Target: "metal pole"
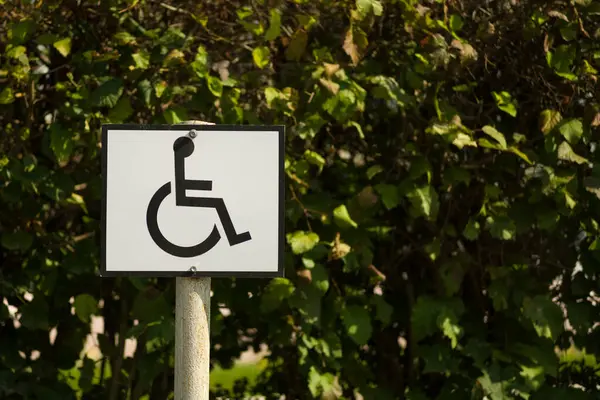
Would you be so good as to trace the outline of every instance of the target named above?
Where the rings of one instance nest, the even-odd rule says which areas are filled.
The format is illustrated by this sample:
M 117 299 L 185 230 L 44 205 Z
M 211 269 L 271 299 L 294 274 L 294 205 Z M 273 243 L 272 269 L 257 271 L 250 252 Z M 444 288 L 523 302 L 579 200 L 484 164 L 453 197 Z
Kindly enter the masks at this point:
M 210 384 L 210 312 L 211 278 L 194 278 L 180 277 L 176 278 L 175 345 L 175 385 L 174 390 L 175 400 L 208 400 Z M 187 121 L 182 124 L 214 125 L 214 124 L 202 121 Z

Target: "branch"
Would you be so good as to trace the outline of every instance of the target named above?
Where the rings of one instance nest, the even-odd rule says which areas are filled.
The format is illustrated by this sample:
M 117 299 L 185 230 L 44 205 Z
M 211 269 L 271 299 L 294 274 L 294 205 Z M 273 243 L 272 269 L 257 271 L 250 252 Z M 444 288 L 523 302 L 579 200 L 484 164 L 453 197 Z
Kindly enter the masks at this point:
M 119 378 L 120 378 L 123 361 L 125 344 L 125 338 L 128 316 L 127 302 L 124 298 L 119 301 L 121 305 L 120 314 L 120 324 L 118 336 L 118 347 L 116 357 L 113 364 L 109 398 L 109 400 L 116 400 L 119 396 Z

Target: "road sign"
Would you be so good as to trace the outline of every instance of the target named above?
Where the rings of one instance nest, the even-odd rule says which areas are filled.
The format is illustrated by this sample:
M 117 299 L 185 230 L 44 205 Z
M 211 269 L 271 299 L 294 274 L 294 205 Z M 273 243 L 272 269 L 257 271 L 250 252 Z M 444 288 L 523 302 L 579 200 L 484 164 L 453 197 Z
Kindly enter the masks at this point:
M 231 276 L 270 277 L 283 276 L 284 217 L 284 126 L 167 125 L 103 125 L 102 130 L 103 188 L 101 276 Z

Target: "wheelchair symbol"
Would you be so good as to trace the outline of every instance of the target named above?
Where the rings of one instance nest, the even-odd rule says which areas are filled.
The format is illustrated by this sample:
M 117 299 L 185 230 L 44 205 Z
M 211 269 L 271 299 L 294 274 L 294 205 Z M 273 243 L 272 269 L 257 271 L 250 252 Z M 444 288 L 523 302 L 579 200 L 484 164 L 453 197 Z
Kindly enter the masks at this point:
M 175 194 L 176 206 L 208 208 L 215 208 L 222 224 L 230 246 L 233 246 L 251 240 L 250 232 L 236 233 L 234 227 L 224 202 L 223 198 L 187 197 L 186 190 L 212 191 L 212 181 L 206 180 L 185 180 L 185 158 L 189 157 L 194 151 L 194 142 L 186 136 L 177 138 L 173 146 L 175 166 Z M 199 256 L 211 250 L 220 240 L 221 236 L 215 223 L 209 236 L 202 242 L 192 246 L 185 247 L 171 243 L 160 231 L 157 219 L 160 205 L 171 192 L 171 183 L 167 182 L 155 192 L 148 205 L 146 218 L 148 230 L 153 241 L 164 251 L 174 256 L 185 258 Z

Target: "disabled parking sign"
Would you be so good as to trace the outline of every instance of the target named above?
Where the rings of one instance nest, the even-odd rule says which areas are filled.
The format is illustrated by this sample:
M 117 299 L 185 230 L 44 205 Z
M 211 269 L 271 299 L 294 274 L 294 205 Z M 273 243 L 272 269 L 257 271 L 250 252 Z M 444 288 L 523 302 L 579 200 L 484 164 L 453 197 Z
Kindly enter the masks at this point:
M 101 276 L 226 276 L 271 277 L 283 275 L 284 215 L 284 126 L 168 125 L 109 125 L 102 126 L 102 171 L 103 183 Z

